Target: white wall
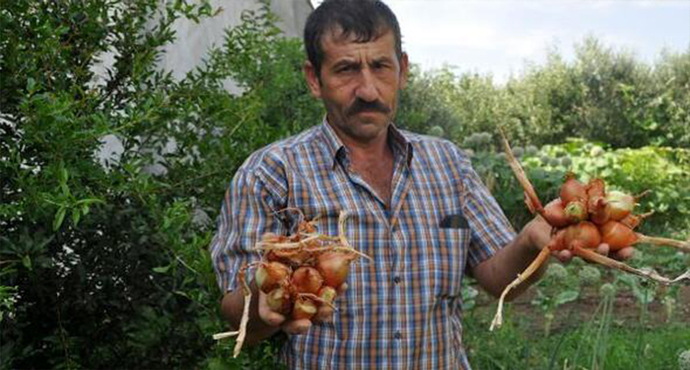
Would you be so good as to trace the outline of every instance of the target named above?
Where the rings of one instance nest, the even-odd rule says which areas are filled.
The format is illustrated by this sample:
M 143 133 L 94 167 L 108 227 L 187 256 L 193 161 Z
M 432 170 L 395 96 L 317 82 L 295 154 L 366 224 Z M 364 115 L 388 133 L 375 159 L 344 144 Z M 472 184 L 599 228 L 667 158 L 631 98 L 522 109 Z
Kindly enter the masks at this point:
M 165 70 L 173 71 L 173 77 L 182 78 L 188 72 L 200 64 L 206 55 L 207 50 L 213 46 L 222 46 L 225 29 L 239 24 L 242 11 L 249 9 L 258 9 L 260 5 L 257 0 L 212 0 L 211 4 L 214 9 L 219 7 L 223 9 L 221 13 L 211 18 L 204 19 L 198 24 L 186 19 L 178 19 L 173 27 L 176 32 L 177 40 L 165 48 L 166 52 L 161 62 L 161 67 Z M 303 29 L 306 19 L 312 8 L 310 0 L 271 0 L 271 9 L 280 19 L 279 26 L 287 36 L 301 38 Z
M 198 23 L 185 19 L 178 19 L 172 28 L 176 31 L 176 41 L 166 46 L 159 64 L 163 70 L 171 71 L 174 77 L 182 78 L 190 71 L 202 63 L 210 47 L 222 45 L 226 29 L 238 25 L 241 21 L 241 12 L 247 9 L 257 9 L 261 6 L 257 0 L 212 0 L 211 4 L 214 9 L 221 7 L 223 11 L 214 17 L 204 19 Z M 278 26 L 282 29 L 286 36 L 301 38 L 306 19 L 313 8 L 309 0 L 271 0 L 271 9 L 280 19 Z M 117 162 L 123 151 L 122 142 L 114 135 L 108 135 L 102 138 L 103 145 L 97 155 L 103 165 L 107 162 Z M 114 60 L 113 55 L 104 55 L 102 64 L 94 67 L 97 75 L 105 76 L 105 70 L 112 65 Z M 155 164 L 146 169 L 149 173 L 158 174 L 165 173 L 165 167 L 159 164 Z M 238 93 L 238 88 L 229 80 L 225 85 L 230 93 Z M 175 143 L 171 141 L 166 149 L 174 151 Z

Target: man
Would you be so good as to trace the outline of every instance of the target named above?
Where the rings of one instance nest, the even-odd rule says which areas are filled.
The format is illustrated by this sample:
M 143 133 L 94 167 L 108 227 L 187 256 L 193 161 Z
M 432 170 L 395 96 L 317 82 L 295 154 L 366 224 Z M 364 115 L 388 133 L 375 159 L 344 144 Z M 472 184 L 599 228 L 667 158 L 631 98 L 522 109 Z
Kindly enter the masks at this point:
M 241 318 L 244 299 L 235 279 L 240 266 L 257 258 L 252 248 L 263 233 L 289 234 L 283 209 L 298 208 L 308 220 L 318 218 L 317 225 L 321 234 L 337 235 L 338 214 L 348 211 L 347 238 L 353 246 L 373 259 L 354 264 L 336 302 L 337 312 L 322 307 L 316 320 L 290 320 L 267 308 L 264 295 L 255 286 L 246 344 L 256 343 L 282 330 L 288 335 L 280 356 L 291 369 L 326 369 L 470 369 L 462 345 L 461 286 L 464 273 L 471 274 L 484 289 L 496 296 L 530 263 L 549 240 L 551 228 L 538 217 L 516 235 L 491 195 L 483 186 L 465 154 L 450 142 L 398 130 L 392 123 L 397 107 L 397 94 L 406 84 L 409 57 L 402 51 L 400 30 L 394 14 L 379 0 L 326 0 L 310 15 L 303 33 L 308 56 L 303 71 L 312 94 L 323 101 L 327 114 L 321 125 L 255 152 L 237 172 L 223 204 L 218 231 L 211 247 L 219 282 L 225 294 L 221 311 L 236 328 Z M 515 289 L 514 296 L 531 284 L 533 278 Z M 565 252 L 559 257 L 566 260 L 571 257 Z

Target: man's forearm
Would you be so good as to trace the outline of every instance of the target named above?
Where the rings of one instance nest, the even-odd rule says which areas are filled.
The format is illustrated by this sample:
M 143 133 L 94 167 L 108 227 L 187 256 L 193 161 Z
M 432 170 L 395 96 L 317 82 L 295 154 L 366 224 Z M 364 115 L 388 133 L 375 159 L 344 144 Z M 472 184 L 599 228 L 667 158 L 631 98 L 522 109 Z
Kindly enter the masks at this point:
M 279 330 L 279 326 L 271 326 L 267 324 L 259 317 L 258 310 L 259 292 L 252 283 L 252 295 L 249 313 L 249 318 L 245 343 L 247 345 L 254 345 L 272 336 Z M 231 326 L 235 331 L 239 328 L 244 308 L 244 297 L 242 289 L 237 289 L 232 292 L 226 293 L 222 301 L 221 310 L 225 319 L 229 321 Z
M 498 297 L 502 292 L 505 287 L 509 284 L 533 262 L 539 253 L 539 247 L 535 245 L 535 241 L 530 239 L 530 233 L 525 230 L 529 227 L 541 227 L 541 225 L 528 225 L 511 243 L 502 249 L 491 258 L 483 262 L 473 270 L 474 276 L 482 286 L 486 290 L 493 295 Z M 544 263 L 531 277 L 516 287 L 507 295 L 508 301 L 521 293 L 540 278 L 546 269 L 548 263 Z

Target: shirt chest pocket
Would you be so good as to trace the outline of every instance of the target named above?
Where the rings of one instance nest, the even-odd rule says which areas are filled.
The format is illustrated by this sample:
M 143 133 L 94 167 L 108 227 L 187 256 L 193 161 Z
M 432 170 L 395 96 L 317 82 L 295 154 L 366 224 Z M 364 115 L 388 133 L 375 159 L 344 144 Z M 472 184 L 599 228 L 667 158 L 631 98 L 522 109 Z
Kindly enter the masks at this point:
M 467 252 L 469 247 L 470 239 L 470 230 L 467 228 L 435 228 L 431 230 L 432 236 L 431 250 L 429 251 L 428 266 L 434 292 L 434 296 L 438 298 L 449 298 L 461 295 L 461 287 L 462 279 L 465 269 Z

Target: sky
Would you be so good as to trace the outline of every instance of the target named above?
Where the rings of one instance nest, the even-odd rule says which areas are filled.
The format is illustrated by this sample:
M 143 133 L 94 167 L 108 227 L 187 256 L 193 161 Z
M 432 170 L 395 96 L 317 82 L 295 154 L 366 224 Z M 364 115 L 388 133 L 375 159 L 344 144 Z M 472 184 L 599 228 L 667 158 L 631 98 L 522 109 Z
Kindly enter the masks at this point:
M 543 64 L 548 50 L 555 49 L 569 61 L 574 58 L 574 46 L 581 43 L 588 36 L 593 36 L 606 46 L 618 51 L 630 51 L 643 62 L 653 63 L 664 48 L 673 52 L 684 52 L 690 50 L 690 0 L 666 0 L 646 1 L 624 0 L 446 0 L 387 0 L 387 4 L 397 15 L 402 30 L 403 47 L 413 63 L 418 64 L 425 70 L 439 68 L 445 65 L 453 66 L 456 73 L 473 72 L 492 75 L 495 82 L 505 82 L 511 74 L 518 75 L 529 64 Z M 313 0 L 314 5 L 321 2 Z

